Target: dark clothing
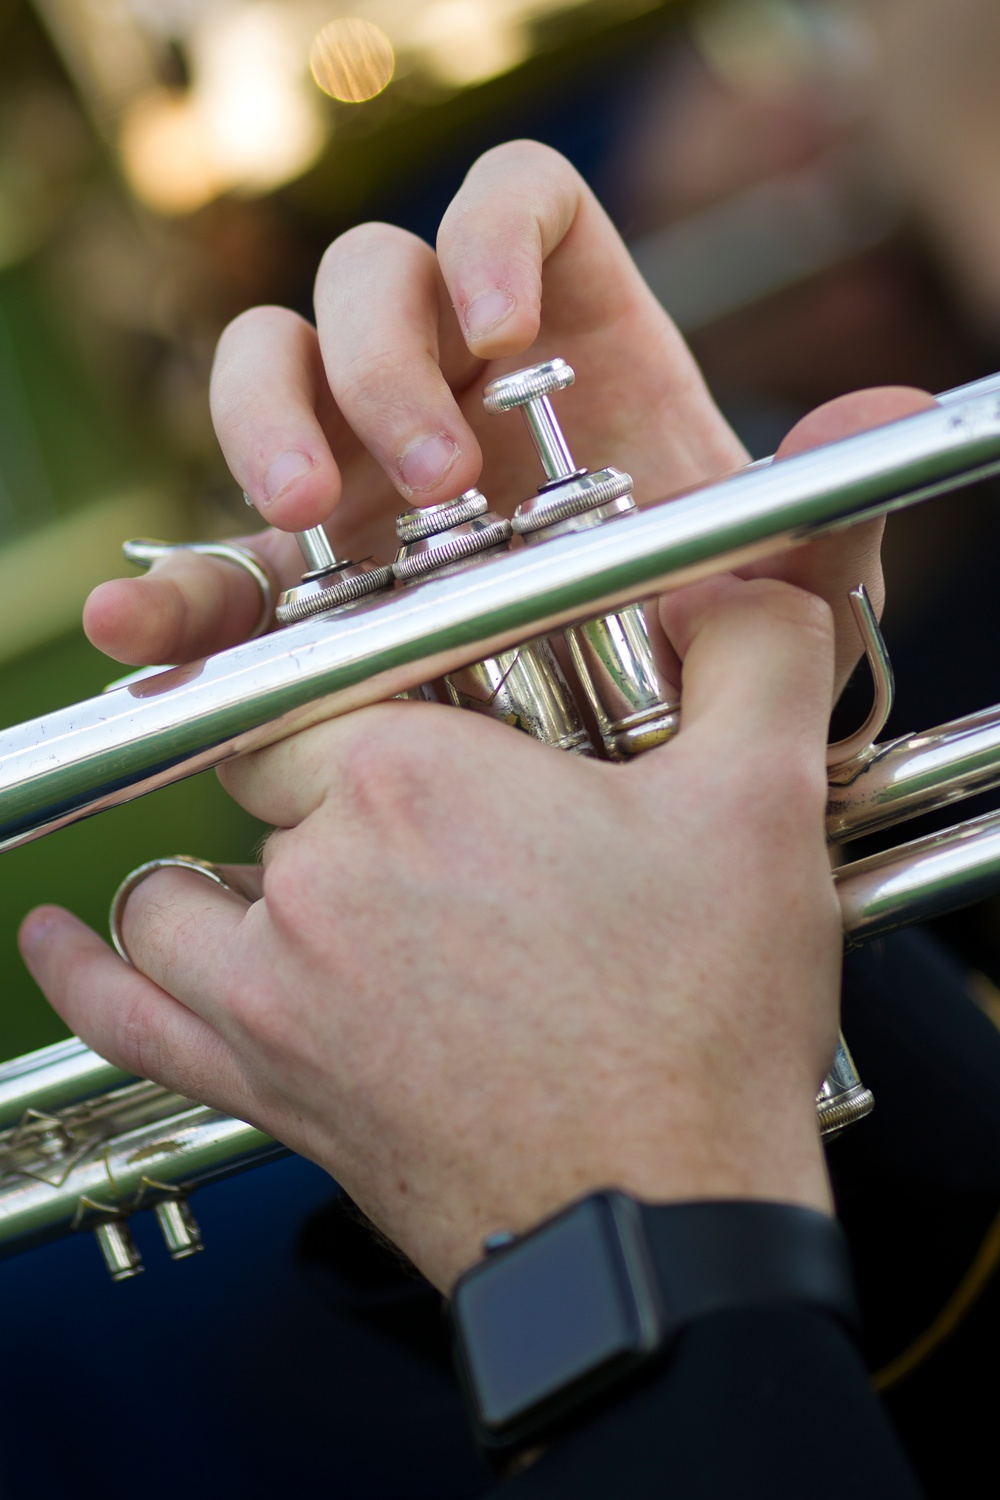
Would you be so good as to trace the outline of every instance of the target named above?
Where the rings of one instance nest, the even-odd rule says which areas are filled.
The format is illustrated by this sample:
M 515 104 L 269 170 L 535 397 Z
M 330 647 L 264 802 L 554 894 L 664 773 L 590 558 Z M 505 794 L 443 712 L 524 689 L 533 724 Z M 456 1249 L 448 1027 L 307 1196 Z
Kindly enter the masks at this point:
M 995 1464 L 995 1384 L 987 1378 L 992 1331 L 1000 1324 L 1000 1295 L 991 1282 L 952 1335 L 878 1400 L 867 1373 L 884 1367 L 927 1330 L 965 1275 L 1000 1208 L 1000 1032 L 968 995 L 964 974 L 925 936 L 911 932 L 848 955 L 844 973 L 843 1028 L 863 1079 L 877 1098 L 873 1116 L 830 1144 L 830 1159 L 840 1214 L 852 1243 L 864 1321 L 862 1349 L 855 1347 L 832 1322 L 806 1310 L 780 1309 L 718 1315 L 687 1330 L 657 1376 L 554 1446 L 536 1465 L 496 1491 L 498 1497 L 641 1497 L 796 1496 L 833 1487 L 876 1500 L 908 1500 L 922 1493 L 914 1467 L 929 1493 L 952 1499 L 976 1493 L 976 1478 Z
M 833 1321 L 813 1311 L 785 1308 L 717 1314 L 684 1331 L 661 1374 L 640 1391 L 608 1408 L 597 1421 L 554 1446 L 535 1466 L 496 1490 L 496 1497 L 571 1497 L 575 1500 L 642 1500 L 660 1496 L 676 1500 L 719 1500 L 731 1496 L 788 1500 L 842 1489 L 863 1500 L 919 1500 L 921 1493 L 900 1445 L 870 1389 L 864 1365 L 856 1349 Z
M 0 1264 L 0 1497 L 4 1500 L 132 1500 L 173 1500 L 179 1482 L 190 1500 L 328 1500 L 500 1500 L 752 1497 L 785 1500 L 842 1489 L 863 1500 L 908 1500 L 917 1493 L 903 1451 L 931 1500 L 959 1500 L 981 1493 L 980 1473 L 995 1462 L 992 1357 L 1000 1324 L 1000 1292 L 991 1280 L 952 1335 L 880 1401 L 871 1392 L 866 1370 L 885 1367 L 930 1325 L 966 1274 L 1000 1205 L 1000 1034 L 969 997 L 962 973 L 925 937 L 910 932 L 847 957 L 842 1025 L 863 1079 L 876 1094 L 876 1112 L 829 1148 L 837 1196 L 854 1254 L 866 1331 L 861 1352 L 822 1315 L 791 1309 L 719 1315 L 688 1329 L 657 1376 L 556 1445 L 531 1469 L 501 1484 L 476 1453 L 451 1369 L 439 1297 L 405 1271 L 331 1195 L 326 1175 L 294 1157 L 203 1191 L 193 1201 L 205 1233 L 206 1254 L 171 1266 L 146 1215 L 136 1226 L 150 1269 L 133 1283 L 110 1285 L 89 1235 Z

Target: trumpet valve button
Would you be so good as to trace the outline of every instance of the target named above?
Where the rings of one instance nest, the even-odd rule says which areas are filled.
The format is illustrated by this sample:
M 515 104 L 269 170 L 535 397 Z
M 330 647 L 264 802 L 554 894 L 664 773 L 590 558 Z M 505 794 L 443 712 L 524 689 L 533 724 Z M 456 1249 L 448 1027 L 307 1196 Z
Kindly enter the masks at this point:
M 577 468 L 548 396 L 569 386 L 576 379 L 573 370 L 564 360 L 557 358 L 513 373 L 490 382 L 485 388 L 483 398 L 485 410 L 492 415 L 520 408 L 549 483 L 562 480 L 583 472 Z
M 562 358 L 556 358 L 493 380 L 484 389 L 484 407 L 489 414 L 506 412 L 564 389 L 575 382 L 575 374 L 571 366 Z

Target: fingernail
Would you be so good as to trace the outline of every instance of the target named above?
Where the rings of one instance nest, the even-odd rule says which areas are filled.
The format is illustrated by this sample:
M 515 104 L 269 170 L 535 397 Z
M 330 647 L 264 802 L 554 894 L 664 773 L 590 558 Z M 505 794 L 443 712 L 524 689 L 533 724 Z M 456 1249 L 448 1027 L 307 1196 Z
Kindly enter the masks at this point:
M 410 493 L 431 489 L 440 482 L 453 464 L 459 453 L 458 445 L 444 434 L 436 434 L 415 443 L 399 459 L 399 471 L 405 489 Z
M 479 295 L 466 307 L 463 319 L 467 337 L 472 340 L 480 339 L 506 318 L 514 307 L 514 300 L 510 292 L 497 288 Z
M 306 453 L 292 451 L 284 453 L 274 460 L 265 475 L 263 501 L 269 505 L 294 483 L 314 467 L 314 462 Z
M 24 955 L 33 955 L 41 950 L 51 935 L 57 919 L 55 913 L 47 908 L 41 908 L 29 913 L 22 922 L 19 933 L 19 944 Z

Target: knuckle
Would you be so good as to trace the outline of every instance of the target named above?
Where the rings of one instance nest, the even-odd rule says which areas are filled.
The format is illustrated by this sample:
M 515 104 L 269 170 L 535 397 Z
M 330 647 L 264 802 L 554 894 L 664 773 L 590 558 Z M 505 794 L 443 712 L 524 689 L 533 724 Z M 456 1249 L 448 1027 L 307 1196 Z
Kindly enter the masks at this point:
M 416 707 L 411 711 L 394 712 L 392 706 L 385 705 L 368 714 L 358 733 L 345 745 L 338 771 L 338 786 L 350 812 L 370 823 L 385 824 L 406 816 L 424 803 L 431 783 L 440 772 L 440 765 L 416 720 L 424 717 Z
M 521 172 L 527 169 L 533 173 L 556 173 L 561 176 L 576 177 L 576 171 L 566 157 L 550 146 L 529 138 L 521 138 L 499 144 L 487 151 L 474 163 L 471 172 L 496 170 L 512 170 Z
M 287 840 L 274 848 L 270 840 L 265 856 L 262 884 L 263 897 L 269 916 L 275 927 L 286 933 L 296 933 L 302 923 L 308 891 L 308 882 L 304 866 Z
M 772 618 L 795 626 L 800 633 L 806 633 L 814 637 L 817 644 L 831 645 L 834 637 L 834 617 L 830 606 L 819 596 L 784 581 L 772 579 L 758 579 L 752 584 L 753 594 Z
M 828 786 L 823 763 L 818 756 L 785 756 L 781 771 L 778 804 L 792 826 L 801 827 L 804 819 L 820 818 L 825 810 L 828 794 Z
M 304 318 L 293 310 L 279 305 L 259 305 L 239 313 L 224 329 L 217 343 L 213 367 L 213 384 L 233 372 L 243 372 L 245 365 L 244 353 L 248 347 L 256 347 L 264 339 L 269 345 L 277 339 L 294 338 L 309 327 Z
M 162 872 L 144 884 L 148 887 L 162 884 L 163 888 L 158 894 L 153 888 L 143 892 L 139 903 L 134 892 L 125 909 L 124 924 L 125 943 L 130 952 L 136 951 L 145 962 L 154 961 L 162 986 L 169 990 L 176 974 L 178 960 L 195 934 L 198 919 L 194 913 L 184 914 L 167 889 L 167 881 Z M 135 967 L 142 968 L 138 961 Z
M 276 351 L 293 349 L 313 336 L 310 326 L 297 312 L 278 306 L 259 306 L 245 311 L 227 325 L 217 344 L 210 379 L 210 405 L 213 420 L 221 442 L 243 441 L 253 435 L 261 417 L 261 404 L 268 399 L 262 392 L 262 380 Z
M 412 351 L 396 347 L 379 347 L 362 344 L 349 351 L 343 351 L 337 366 L 329 376 L 332 391 L 339 405 L 354 412 L 367 406 L 382 415 L 396 401 L 409 402 L 412 398 L 414 374 Z
M 470 168 L 462 188 L 450 204 L 442 220 L 437 241 L 440 253 L 471 234 L 480 233 L 484 197 L 491 206 L 501 200 L 504 206 L 502 241 L 515 241 L 530 228 L 544 204 L 571 198 L 582 180 L 570 162 L 553 148 L 529 139 L 520 139 L 496 145 L 478 158 Z M 526 250 L 526 261 L 529 267 L 533 261 Z M 537 247 L 537 236 L 527 235 Z M 495 215 L 490 215 L 496 235 Z
M 163 1041 L 155 1023 L 155 1011 L 145 996 L 137 995 L 128 1001 L 122 1012 L 115 1041 L 115 1047 L 120 1065 L 127 1071 L 139 1077 L 158 1082 L 164 1082 L 164 1052 Z
M 408 230 L 382 221 L 369 221 L 350 228 L 331 242 L 321 257 L 315 278 L 314 291 L 317 303 L 336 303 L 340 283 L 359 265 L 367 276 L 373 263 L 386 260 L 397 260 L 404 256 L 434 262 L 434 253 L 426 242 Z

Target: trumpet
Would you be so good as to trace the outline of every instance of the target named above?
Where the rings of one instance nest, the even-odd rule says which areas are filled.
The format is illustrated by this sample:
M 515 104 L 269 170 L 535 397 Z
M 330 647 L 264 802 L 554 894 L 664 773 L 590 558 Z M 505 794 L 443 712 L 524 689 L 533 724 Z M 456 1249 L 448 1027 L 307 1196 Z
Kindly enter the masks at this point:
M 679 706 L 664 694 L 645 655 L 641 601 L 1000 472 L 1000 375 L 944 394 L 936 408 L 775 463 L 768 462 L 639 512 L 616 471 L 576 470 L 547 403 L 563 374 L 552 361 L 543 377 L 488 393 L 498 410 L 523 407 L 547 480 L 513 520 L 528 544 L 512 551 L 495 531 L 467 567 L 452 550 L 430 568 L 406 561 L 422 555 L 429 536 L 406 535 L 392 575 L 387 568 L 335 561 L 321 534 L 302 539 L 309 570 L 278 608 L 291 623 L 204 660 L 129 680 L 98 697 L 0 732 L 0 849 L 10 848 L 345 712 L 442 681 L 503 716 L 516 678 L 492 664 L 516 660 L 532 680 L 544 683 L 541 738 L 587 754 L 580 724 L 551 671 L 544 638 L 563 631 L 598 730 L 597 753 L 624 760 L 676 732 Z M 251 1126 L 122 1073 L 73 1038 L 0 1066 L 0 1256 L 72 1231 L 94 1230 L 112 1277 L 123 1281 L 142 1268 L 127 1225 L 132 1212 L 153 1210 L 174 1259 L 202 1248 L 187 1198 L 196 1186 L 272 1158 L 284 1149 Z M 1000 705 L 922 734 L 877 744 L 883 710 L 834 758 L 827 823 L 830 842 L 841 843 L 1000 784 Z M 1000 891 L 1000 813 L 992 813 L 835 870 L 847 943 L 859 943 Z M 438 517 L 438 532 L 483 533 L 486 504 L 465 496 L 466 512 Z M 854 1088 L 846 1053 L 828 1082 L 835 1104 Z M 866 646 L 877 661 L 879 643 L 869 635 Z

